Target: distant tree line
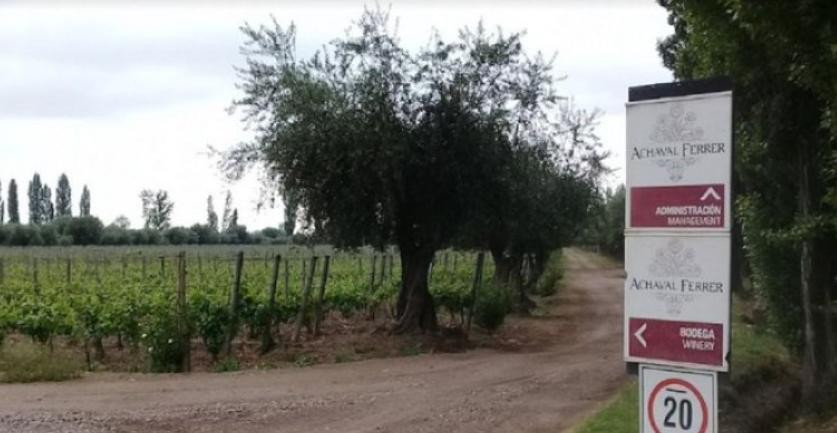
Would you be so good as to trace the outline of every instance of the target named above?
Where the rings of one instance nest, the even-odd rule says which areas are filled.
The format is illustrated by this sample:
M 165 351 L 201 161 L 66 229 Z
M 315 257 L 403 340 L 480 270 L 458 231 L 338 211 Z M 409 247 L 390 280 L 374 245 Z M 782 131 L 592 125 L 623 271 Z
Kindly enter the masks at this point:
M 603 195 L 596 196 L 591 206 L 590 216 L 587 221 L 577 240 L 580 245 L 595 247 L 598 251 L 620 260 L 624 258 L 624 242 L 626 190 L 624 185 L 620 185 L 615 189 L 606 189 Z
M 143 190 L 140 195 L 143 210 L 144 226 L 139 229 L 131 229 L 129 220 L 124 216 L 120 216 L 107 226 L 98 218 L 91 214 L 91 195 L 87 185 L 82 188 L 77 217 L 72 214 L 72 191 L 68 177 L 64 173 L 59 177 L 54 196 L 53 191 L 47 184 L 43 183 L 39 174 L 35 173 L 28 187 L 29 209 L 29 224 L 21 224 L 17 185 L 14 179 L 10 180 L 5 201 L 0 193 L 0 245 L 15 246 L 123 245 L 198 244 L 283 244 L 293 241 L 300 243 L 307 241 L 306 235 L 270 228 L 258 231 L 248 231 L 246 226 L 238 224 L 238 210 L 232 208 L 232 195 L 228 192 L 226 197 L 223 221 L 219 222 L 218 216 L 213 207 L 212 196 L 208 197 L 207 222 L 186 227 L 171 226 L 171 217 L 174 206 L 166 191 Z

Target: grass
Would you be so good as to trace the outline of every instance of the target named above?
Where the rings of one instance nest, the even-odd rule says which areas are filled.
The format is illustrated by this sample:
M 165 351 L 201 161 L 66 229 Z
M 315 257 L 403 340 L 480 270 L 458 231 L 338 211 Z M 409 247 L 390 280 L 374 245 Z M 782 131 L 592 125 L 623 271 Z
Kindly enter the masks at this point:
M 753 325 L 742 321 L 744 304 L 740 302 L 733 302 L 732 355 L 730 378 L 733 385 L 739 386 L 754 380 L 770 380 L 793 368 L 793 358 L 788 350 L 776 336 Z
M 213 366 L 213 370 L 218 373 L 231 372 L 240 371 L 240 366 L 239 361 L 233 357 L 228 357 L 223 359 L 218 362 Z
M 638 386 L 636 381 L 631 381 L 628 385 L 624 386 L 619 392 L 616 397 L 609 402 L 593 416 L 586 420 L 570 431 L 573 433 L 636 433 L 639 427 L 638 410 Z
M 81 376 L 83 365 L 66 354 L 57 350 L 51 352 L 46 348 L 37 344 L 25 342 L 19 342 L 12 344 L 6 344 L 0 351 L 0 381 L 7 383 L 26 383 L 44 381 L 63 381 L 77 378 Z
M 767 380 L 793 368 L 793 358 L 777 337 L 743 321 L 742 303 L 734 300 L 732 332 L 733 354 L 731 369 L 731 381 L 736 387 L 754 380 Z M 639 428 L 639 414 L 637 382 L 633 381 L 620 391 L 618 395 L 601 409 L 570 430 L 573 433 L 636 433 Z M 837 433 L 837 422 L 831 425 L 831 430 L 790 430 L 781 433 Z

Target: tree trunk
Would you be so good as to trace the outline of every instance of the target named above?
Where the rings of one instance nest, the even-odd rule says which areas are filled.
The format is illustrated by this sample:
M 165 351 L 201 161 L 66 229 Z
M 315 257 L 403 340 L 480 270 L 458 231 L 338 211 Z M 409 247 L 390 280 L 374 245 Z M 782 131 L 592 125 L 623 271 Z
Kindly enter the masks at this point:
M 812 299 L 813 260 L 812 251 L 813 242 L 807 234 L 801 243 L 800 266 L 800 287 L 804 322 L 803 329 L 804 347 L 802 371 L 802 390 L 804 399 L 810 399 L 814 394 L 817 387 L 818 369 L 816 355 L 816 336 L 814 326 Z M 800 154 L 799 169 L 800 173 L 799 194 L 799 211 L 804 221 L 810 216 L 811 201 L 809 183 L 809 165 L 808 160 L 805 156 L 807 147 L 803 145 Z
M 437 329 L 437 320 L 434 302 L 429 290 L 428 278 L 429 274 L 429 268 L 435 253 L 435 248 L 425 246 L 414 249 L 401 248 L 402 272 L 402 282 L 398 301 L 397 312 L 398 318 L 394 331 L 398 333 L 405 333 L 418 331 L 434 333 Z

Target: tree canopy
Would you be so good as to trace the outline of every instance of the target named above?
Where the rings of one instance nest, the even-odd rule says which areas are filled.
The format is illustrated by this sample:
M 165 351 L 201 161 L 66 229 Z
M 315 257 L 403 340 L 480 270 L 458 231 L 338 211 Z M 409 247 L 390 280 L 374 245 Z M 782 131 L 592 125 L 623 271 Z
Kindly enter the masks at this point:
M 774 329 L 803 354 L 804 395 L 810 397 L 818 386 L 827 385 L 837 372 L 837 348 L 833 334 L 833 300 L 837 293 L 834 282 L 837 275 L 834 259 L 837 254 L 837 93 L 837 39 L 834 32 L 837 4 L 830 0 L 815 0 L 800 2 L 760 2 L 708 0 L 659 0 L 668 11 L 675 33 L 660 43 L 658 48 L 664 62 L 680 80 L 725 75 L 734 80 L 737 190 L 741 191 L 736 205 L 756 292 L 767 302 Z
M 461 31 L 458 39 L 448 42 L 435 35 L 426 47 L 413 54 L 402 47 L 386 13 L 367 10 L 346 37 L 334 41 L 307 60 L 297 60 L 295 48 L 296 28 L 244 26 L 247 66 L 240 69 L 242 98 L 233 102 L 256 133 L 255 139 L 222 154 L 221 167 L 234 179 L 255 164 L 264 169 L 274 190 L 296 199 L 303 223 L 339 246 L 398 244 L 403 263 L 397 331 L 436 328 L 435 308 L 427 286 L 428 267 L 436 251 L 465 233 L 486 233 L 487 212 L 501 212 L 499 198 L 515 194 L 507 192 L 528 181 L 533 197 L 546 201 L 565 193 L 563 179 L 581 184 L 593 167 L 600 168 L 601 156 L 594 141 L 571 139 L 574 131 L 562 128 L 550 59 L 525 55 L 520 34 L 490 33 L 482 25 Z

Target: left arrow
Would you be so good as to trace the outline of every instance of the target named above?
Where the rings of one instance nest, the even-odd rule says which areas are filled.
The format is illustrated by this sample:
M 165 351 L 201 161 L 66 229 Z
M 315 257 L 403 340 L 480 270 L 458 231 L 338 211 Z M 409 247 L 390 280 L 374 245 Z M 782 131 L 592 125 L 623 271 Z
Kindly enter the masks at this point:
M 633 334 L 640 343 L 645 348 L 647 347 L 647 343 L 645 339 L 643 337 L 644 332 L 646 331 L 647 325 L 646 323 L 642 323 L 644 324 Z

